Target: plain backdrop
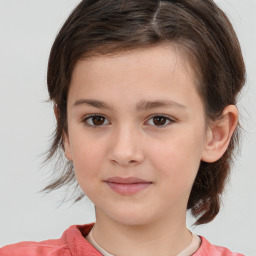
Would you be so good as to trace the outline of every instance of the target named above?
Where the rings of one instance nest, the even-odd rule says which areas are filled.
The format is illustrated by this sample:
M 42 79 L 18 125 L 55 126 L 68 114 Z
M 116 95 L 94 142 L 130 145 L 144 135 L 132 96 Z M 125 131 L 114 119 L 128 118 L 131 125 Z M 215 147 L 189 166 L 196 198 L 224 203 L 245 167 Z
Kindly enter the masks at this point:
M 53 131 L 55 122 L 51 104 L 46 102 L 47 98 L 46 80 L 47 64 L 50 48 L 57 33 L 66 18 L 79 1 L 73 0 L 0 0 L 0 246 L 26 240 L 38 241 L 53 238 L 58 238 L 66 228 L 73 224 L 89 223 L 94 221 L 94 206 L 86 199 L 75 205 L 68 203 L 60 205 L 61 200 L 65 194 L 61 191 L 45 195 L 38 192 L 46 183 L 47 174 L 50 170 L 50 166 L 41 167 L 43 159 L 42 154 L 48 149 L 50 136 Z M 247 82 L 245 88 L 239 98 L 240 120 L 243 127 L 243 142 L 240 154 L 236 160 L 229 183 L 223 198 L 223 206 L 220 213 L 212 223 L 195 228 L 191 227 L 192 231 L 204 236 L 214 244 L 222 245 L 250 256 L 255 256 L 256 202 L 256 176 L 255 172 L 256 148 L 256 73 L 255 65 L 256 57 L 256 0 L 217 0 L 219 4 L 231 19 L 240 40 L 247 68 Z M 188 216 L 188 225 L 193 224 L 193 219 Z

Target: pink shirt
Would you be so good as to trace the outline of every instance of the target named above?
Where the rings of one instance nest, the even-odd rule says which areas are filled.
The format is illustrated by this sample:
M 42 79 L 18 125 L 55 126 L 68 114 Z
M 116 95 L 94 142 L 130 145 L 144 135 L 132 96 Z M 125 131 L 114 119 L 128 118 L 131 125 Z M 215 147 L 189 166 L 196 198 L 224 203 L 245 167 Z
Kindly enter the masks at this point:
M 40 242 L 23 242 L 6 246 L 0 249 L 0 256 L 102 256 L 102 254 L 93 247 L 84 237 L 88 235 L 94 223 L 84 225 L 76 225 L 72 226 L 65 231 L 60 239 L 48 240 Z M 197 252 L 194 253 L 193 256 L 245 256 L 238 253 L 233 253 L 226 248 L 210 244 L 204 237 L 200 237 L 202 241 L 201 245 Z

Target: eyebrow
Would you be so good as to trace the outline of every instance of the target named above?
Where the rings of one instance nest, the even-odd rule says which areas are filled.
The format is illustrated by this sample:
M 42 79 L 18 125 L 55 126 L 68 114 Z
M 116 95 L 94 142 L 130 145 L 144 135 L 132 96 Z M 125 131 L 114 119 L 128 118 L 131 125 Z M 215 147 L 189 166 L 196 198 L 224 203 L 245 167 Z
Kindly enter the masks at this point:
M 171 100 L 164 100 L 148 101 L 142 100 L 144 101 L 139 102 L 136 106 L 137 111 L 142 111 L 154 109 L 154 108 L 167 107 L 176 108 L 185 109 L 187 108 L 183 105 Z
M 171 100 L 161 100 L 149 101 L 143 100 L 136 104 L 136 110 L 139 111 L 144 111 L 162 107 L 173 108 L 186 109 L 186 106 L 183 105 Z M 91 99 L 79 99 L 72 105 L 75 106 L 86 105 L 101 109 L 103 109 L 112 110 L 113 108 L 111 105 L 102 101 Z
M 101 109 L 106 109 L 111 110 L 112 108 L 112 106 L 102 101 L 91 99 L 80 99 L 76 101 L 73 105 L 74 106 L 86 105 Z

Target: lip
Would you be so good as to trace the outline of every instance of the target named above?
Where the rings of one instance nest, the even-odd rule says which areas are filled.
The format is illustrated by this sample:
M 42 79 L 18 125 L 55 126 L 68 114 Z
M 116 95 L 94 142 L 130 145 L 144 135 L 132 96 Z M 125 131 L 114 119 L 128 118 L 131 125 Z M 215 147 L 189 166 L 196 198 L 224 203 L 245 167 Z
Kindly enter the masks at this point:
M 133 195 L 149 187 L 152 183 L 153 182 L 148 181 L 135 177 L 129 177 L 125 178 L 119 177 L 112 177 L 104 181 L 106 182 L 106 183 L 111 189 L 119 194 L 124 195 Z
M 107 178 L 106 182 L 110 182 L 124 184 L 140 183 L 151 183 L 151 182 L 135 177 L 125 177 L 127 178 L 119 177 L 112 177 L 108 179 Z

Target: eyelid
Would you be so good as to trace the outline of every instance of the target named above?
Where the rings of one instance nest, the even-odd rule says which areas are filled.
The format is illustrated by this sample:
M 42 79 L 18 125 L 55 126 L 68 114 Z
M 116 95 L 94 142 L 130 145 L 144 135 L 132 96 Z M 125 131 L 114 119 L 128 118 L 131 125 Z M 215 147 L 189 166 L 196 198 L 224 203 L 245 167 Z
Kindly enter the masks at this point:
M 110 122 L 107 117 L 101 114 L 93 113 L 95 114 L 90 114 L 83 116 L 82 121 L 83 124 L 91 128 L 96 128 L 105 126 L 110 124 Z M 109 124 L 95 125 L 90 124 L 86 121 L 93 117 L 95 117 L 95 116 L 100 117 L 102 117 L 109 122 L 107 123 Z
M 168 115 L 164 114 L 155 114 L 150 116 L 147 118 L 146 124 L 147 122 L 148 124 L 149 120 L 153 119 L 151 118 L 159 117 L 163 117 L 167 119 L 168 121 L 168 123 L 163 125 L 152 125 L 154 124 L 150 125 L 153 126 L 161 128 L 165 127 L 171 124 L 172 123 L 176 122 L 178 121 L 174 118 Z

